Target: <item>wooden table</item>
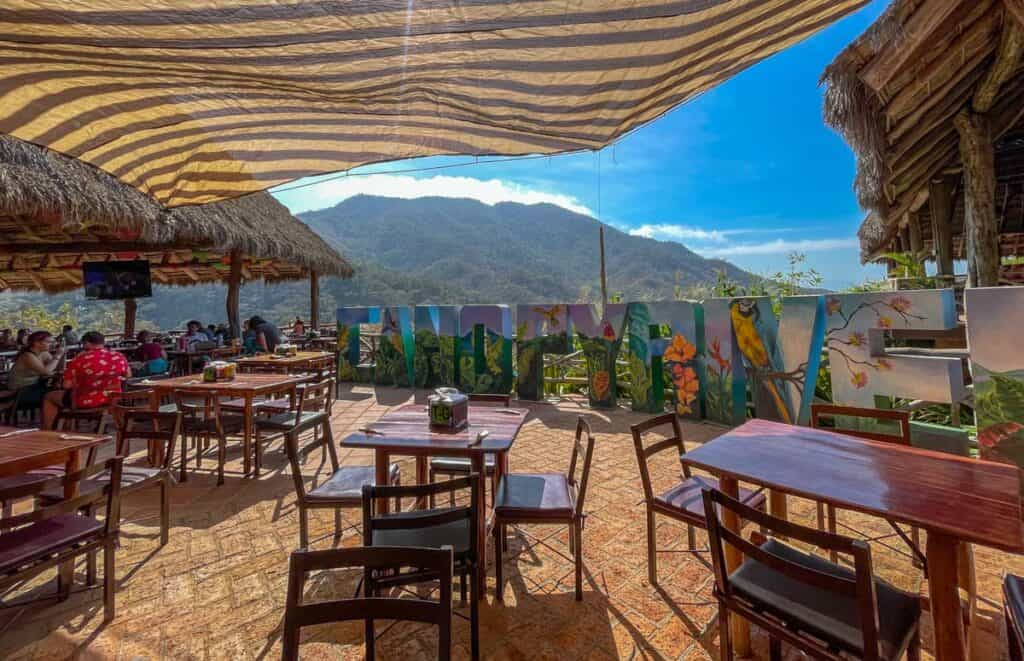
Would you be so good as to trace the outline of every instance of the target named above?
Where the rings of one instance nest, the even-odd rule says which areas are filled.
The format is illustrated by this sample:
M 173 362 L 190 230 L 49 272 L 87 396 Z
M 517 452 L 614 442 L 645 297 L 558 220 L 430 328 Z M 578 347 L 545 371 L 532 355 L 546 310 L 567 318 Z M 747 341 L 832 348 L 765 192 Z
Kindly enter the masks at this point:
M 269 354 L 240 358 L 235 361 L 241 370 L 250 369 L 275 369 L 290 373 L 309 371 L 330 365 L 334 359 L 333 354 L 327 352 L 311 351 L 300 351 L 294 356 L 280 357 Z
M 227 346 L 198 351 L 183 351 L 176 349 L 165 350 L 169 362 L 172 362 L 178 366 L 175 371 L 184 374 L 191 374 L 193 359 L 199 357 L 207 356 L 213 359 L 231 358 L 238 355 L 240 351 L 239 347 Z
M 456 432 L 442 432 L 431 429 L 426 408 L 423 404 L 409 404 L 390 412 L 369 426 L 380 434 L 359 432 L 347 436 L 341 443 L 342 447 L 371 448 L 375 451 L 376 484 L 388 484 L 388 470 L 391 454 L 416 456 L 418 484 L 427 482 L 427 457 L 435 455 L 470 457 L 472 471 L 480 475 L 483 482 L 485 474 L 485 454 L 492 453 L 496 454 L 495 469 L 497 482 L 507 470 L 507 455 L 529 412 L 525 409 L 469 406 L 469 425 Z M 484 482 L 479 489 L 477 547 L 479 551 L 478 579 L 481 592 L 486 588 L 486 505 Z M 479 445 L 469 445 L 483 429 L 490 434 Z M 387 503 L 382 501 L 381 510 L 387 512 Z
M 935 633 L 935 658 L 939 661 L 959 661 L 966 658 L 964 628 L 958 588 L 957 563 L 960 543 L 975 543 L 1015 553 L 1024 552 L 1024 527 L 1021 522 L 1020 471 L 1015 466 L 986 462 L 911 447 L 859 439 L 832 432 L 753 419 L 680 458 L 684 464 L 719 475 L 723 492 L 737 498 L 737 479 L 773 489 L 923 528 L 927 531 L 926 553 L 929 570 L 929 593 Z M 749 631 L 736 617 L 732 625 L 737 656 L 749 653 Z M 743 560 L 735 550 L 726 554 L 730 571 Z M 737 520 L 723 522 L 738 531 Z
M 243 449 L 243 473 L 248 476 L 252 467 L 253 403 L 256 397 L 284 393 L 294 398 L 295 386 L 304 380 L 302 376 L 281 374 L 239 374 L 231 381 L 203 382 L 198 376 L 181 376 L 169 379 L 153 380 L 144 380 L 140 383 L 153 391 L 153 407 L 158 407 L 160 399 L 177 391 L 198 394 L 217 392 L 220 396 L 243 399 L 244 405 Z M 188 479 L 183 468 L 181 477 L 182 481 Z

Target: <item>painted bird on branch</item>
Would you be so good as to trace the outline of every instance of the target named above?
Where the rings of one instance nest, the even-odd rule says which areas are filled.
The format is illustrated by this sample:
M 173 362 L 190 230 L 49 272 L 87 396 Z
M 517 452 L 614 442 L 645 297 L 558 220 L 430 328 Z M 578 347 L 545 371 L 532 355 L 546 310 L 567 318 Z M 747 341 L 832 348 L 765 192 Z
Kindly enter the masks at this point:
M 737 299 L 730 304 L 730 314 L 738 347 L 747 362 L 760 373 L 782 371 L 772 364 L 771 356 L 764 343 L 761 330 L 760 313 L 757 302 L 749 299 Z M 787 423 L 791 423 L 790 409 L 772 379 L 766 378 L 761 382 L 774 401 L 781 420 Z

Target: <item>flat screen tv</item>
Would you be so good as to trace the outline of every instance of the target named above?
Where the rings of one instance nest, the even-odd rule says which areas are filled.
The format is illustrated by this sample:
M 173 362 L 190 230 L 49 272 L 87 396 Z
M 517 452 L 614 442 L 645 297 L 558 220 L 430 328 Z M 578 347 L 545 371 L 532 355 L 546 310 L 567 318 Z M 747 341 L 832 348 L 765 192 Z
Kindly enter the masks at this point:
M 93 299 L 120 299 L 148 297 L 152 296 L 150 265 L 146 260 L 126 261 L 88 262 L 83 264 L 83 277 L 86 297 Z

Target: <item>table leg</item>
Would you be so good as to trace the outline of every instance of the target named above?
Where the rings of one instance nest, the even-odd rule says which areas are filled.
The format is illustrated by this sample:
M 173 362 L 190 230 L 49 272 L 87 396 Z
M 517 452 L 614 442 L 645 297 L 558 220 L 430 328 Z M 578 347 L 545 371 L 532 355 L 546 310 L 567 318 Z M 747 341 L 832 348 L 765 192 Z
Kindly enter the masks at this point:
M 389 478 L 389 462 L 390 460 L 388 451 L 383 449 L 375 449 L 375 485 L 390 485 Z M 378 512 L 386 515 L 389 511 L 389 503 L 388 499 L 379 499 L 377 505 Z
M 428 483 L 428 457 L 424 455 L 418 455 L 415 457 L 416 469 L 416 483 L 420 486 Z M 414 506 L 418 509 L 428 509 L 428 498 L 420 498 Z
M 477 521 L 477 569 L 479 590 L 481 595 L 486 591 L 486 550 L 487 546 L 486 523 L 487 519 L 486 508 L 485 484 L 486 480 L 485 471 L 485 455 L 481 452 L 474 452 L 471 457 L 471 471 L 479 476 L 480 482 L 477 505 L 478 514 Z
M 58 599 L 62 601 L 68 597 L 73 583 L 74 569 L 74 561 L 70 560 L 60 565 L 58 570 L 59 574 L 59 589 Z M 69 475 L 81 469 L 80 460 L 80 452 L 77 450 L 72 450 L 68 455 L 65 465 L 65 474 Z M 77 497 L 78 493 L 78 481 L 70 482 L 64 483 L 64 498 L 69 499 Z
M 252 446 L 253 424 L 253 395 L 247 392 L 244 397 L 243 443 L 243 472 L 244 476 L 248 477 L 252 468 L 253 450 Z
M 776 490 L 769 490 L 768 499 L 769 513 L 774 517 L 788 522 L 788 503 L 786 493 Z M 779 536 L 779 539 L 786 540 L 786 536 Z
M 962 661 L 966 660 L 965 636 L 960 598 L 958 590 L 958 572 L 959 542 L 956 538 L 928 530 L 926 549 L 928 568 L 929 595 L 935 635 L 935 647 L 934 654 L 936 661 Z
M 732 647 L 736 656 L 743 657 L 750 655 L 750 638 L 749 623 L 737 615 L 733 615 L 730 622 Z M 740 551 L 729 544 L 725 544 L 724 553 L 727 572 L 732 572 L 743 562 L 743 556 Z M 735 478 L 722 475 L 719 481 L 719 487 L 724 494 L 738 500 L 739 496 L 739 485 Z M 738 534 L 741 534 L 740 520 L 736 514 L 728 511 L 722 511 L 722 522 L 724 526 Z

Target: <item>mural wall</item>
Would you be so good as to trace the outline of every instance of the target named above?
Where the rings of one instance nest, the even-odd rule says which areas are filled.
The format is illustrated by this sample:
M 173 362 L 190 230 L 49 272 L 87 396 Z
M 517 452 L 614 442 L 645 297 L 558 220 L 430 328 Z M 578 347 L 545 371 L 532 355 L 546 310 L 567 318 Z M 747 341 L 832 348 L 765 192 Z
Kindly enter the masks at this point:
M 629 364 L 630 384 L 625 393 L 630 399 L 633 410 L 659 413 L 666 410 L 666 403 L 679 415 L 700 417 L 703 409 L 700 372 L 704 369 L 698 355 L 702 354 L 702 340 L 697 329 L 702 329 L 703 309 L 699 303 L 680 301 L 655 303 L 631 303 L 627 305 L 628 348 L 625 353 Z
M 461 307 L 459 315 L 459 330 L 460 340 L 457 346 L 458 381 L 460 389 L 468 393 L 511 393 L 514 380 L 512 360 L 512 311 L 508 305 L 468 305 Z
M 626 329 L 626 304 L 608 304 L 603 316 L 599 314 L 597 306 L 589 304 L 574 304 L 568 306 L 569 319 L 575 338 L 583 352 L 588 371 L 588 392 L 589 402 L 592 407 L 609 408 L 617 405 L 617 383 L 616 364 Z
M 360 325 L 380 324 L 380 309 L 376 307 L 347 307 L 338 309 L 336 318 L 339 353 L 337 369 L 338 381 L 359 381 L 364 379 L 357 368 L 360 362 Z
M 458 384 L 456 349 L 459 338 L 459 306 L 417 306 L 414 310 L 414 347 L 413 351 L 414 381 L 417 388 L 434 388 L 440 386 L 454 386 Z
M 705 354 L 703 358 L 705 381 L 703 390 L 705 397 L 705 417 L 710 420 L 730 425 L 738 424 L 746 419 L 746 374 L 739 349 L 734 338 L 731 314 L 732 299 L 712 299 L 703 301 Z
M 541 304 L 537 305 L 518 305 L 516 312 L 516 340 L 517 358 L 516 391 L 520 399 L 537 401 L 543 398 L 543 358 L 545 354 L 569 354 L 571 347 L 568 312 L 568 306 L 563 304 Z

